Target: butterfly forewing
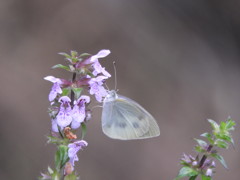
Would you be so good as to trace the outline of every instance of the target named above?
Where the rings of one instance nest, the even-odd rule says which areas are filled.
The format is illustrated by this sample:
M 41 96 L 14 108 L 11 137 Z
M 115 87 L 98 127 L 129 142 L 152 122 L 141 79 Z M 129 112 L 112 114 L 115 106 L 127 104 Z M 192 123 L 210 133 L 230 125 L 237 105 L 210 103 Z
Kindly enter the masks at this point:
M 108 136 L 115 139 L 129 140 L 132 139 L 139 139 L 157 136 L 161 133 L 160 132 L 157 124 L 153 117 L 143 108 L 137 103 L 130 99 L 123 96 L 119 96 L 115 100 L 108 102 L 104 102 L 103 106 L 102 119 L 102 128 L 104 133 Z

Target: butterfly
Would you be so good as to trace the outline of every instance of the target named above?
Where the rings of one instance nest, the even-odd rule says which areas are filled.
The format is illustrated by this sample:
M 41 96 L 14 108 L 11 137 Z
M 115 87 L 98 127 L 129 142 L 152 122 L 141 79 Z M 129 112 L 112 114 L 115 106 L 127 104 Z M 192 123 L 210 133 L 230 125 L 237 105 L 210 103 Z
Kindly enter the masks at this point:
M 142 139 L 148 138 L 155 137 L 160 135 L 160 130 L 158 126 L 156 121 L 151 114 L 146 111 L 143 107 L 136 102 L 126 97 L 117 94 L 115 90 L 112 90 L 108 92 L 108 95 L 103 99 L 102 122 L 102 129 L 104 133 L 109 137 L 115 139 L 125 140 Z

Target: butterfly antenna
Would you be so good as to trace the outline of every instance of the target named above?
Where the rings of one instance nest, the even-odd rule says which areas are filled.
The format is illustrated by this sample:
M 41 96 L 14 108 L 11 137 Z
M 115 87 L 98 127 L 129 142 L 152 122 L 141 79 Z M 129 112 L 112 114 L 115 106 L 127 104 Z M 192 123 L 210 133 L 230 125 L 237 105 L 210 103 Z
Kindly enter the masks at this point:
M 95 107 L 94 105 L 91 109 L 92 112 L 94 110 L 92 109 L 98 108 L 102 108 L 104 106 L 97 105 Z
M 115 78 L 114 76 L 115 80 L 115 87 L 114 89 L 116 92 L 117 88 L 117 78 L 116 67 L 116 63 L 117 62 L 113 61 L 114 70 L 114 74 Z

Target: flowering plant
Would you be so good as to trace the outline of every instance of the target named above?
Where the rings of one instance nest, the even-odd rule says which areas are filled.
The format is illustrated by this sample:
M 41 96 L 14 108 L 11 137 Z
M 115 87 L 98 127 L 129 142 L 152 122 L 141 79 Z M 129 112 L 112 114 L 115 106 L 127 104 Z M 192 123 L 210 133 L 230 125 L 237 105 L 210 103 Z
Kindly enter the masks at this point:
M 70 55 L 66 53 L 58 53 L 64 56 L 68 64 L 68 65 L 57 64 L 51 68 L 60 68 L 72 73 L 72 79 L 70 80 L 57 78 L 53 76 L 46 76 L 44 79 L 53 83 L 48 99 L 50 100 L 49 114 L 51 118 L 51 135 L 48 136 L 48 142 L 57 145 L 57 150 L 55 156 L 55 168 L 48 167 L 48 172 L 42 173 L 39 179 L 44 180 L 58 180 L 62 179 L 67 180 L 74 180 L 78 179 L 77 174 L 74 170 L 75 162 L 79 160 L 77 155 L 78 151 L 89 145 L 84 139 L 86 132 L 86 123 L 91 117 L 91 111 L 88 107 L 91 100 L 89 94 L 94 96 L 98 102 L 102 102 L 103 97 L 107 96 L 107 92 L 104 86 L 105 80 L 111 77 L 111 76 L 99 62 L 99 58 L 104 58 L 110 54 L 110 50 L 101 50 L 95 55 L 84 53 L 79 55 L 76 51 L 71 51 Z M 78 139 L 77 132 L 81 128 L 81 135 Z
M 212 134 L 206 132 L 206 133 L 201 134 L 201 136 L 206 138 L 208 142 L 208 144 L 206 141 L 199 139 L 194 139 L 197 141 L 198 145 L 195 146 L 195 151 L 199 154 L 195 157 L 194 157 L 190 155 L 183 154 L 183 156 L 181 160 L 181 164 L 184 166 L 180 169 L 178 176 L 174 179 L 176 180 L 180 179 L 184 177 L 189 177 L 189 180 L 195 180 L 200 175 L 202 180 L 212 180 L 212 176 L 215 171 L 215 163 L 214 159 L 218 160 L 225 168 L 228 168 L 223 157 L 218 153 L 217 148 L 221 148 L 228 149 L 229 145 L 228 143 L 230 143 L 234 146 L 234 142 L 231 134 L 230 131 L 234 130 L 235 123 L 230 117 L 225 121 L 227 122 L 222 122 L 219 124 L 216 122 L 210 119 L 208 120 L 211 125 L 212 129 Z

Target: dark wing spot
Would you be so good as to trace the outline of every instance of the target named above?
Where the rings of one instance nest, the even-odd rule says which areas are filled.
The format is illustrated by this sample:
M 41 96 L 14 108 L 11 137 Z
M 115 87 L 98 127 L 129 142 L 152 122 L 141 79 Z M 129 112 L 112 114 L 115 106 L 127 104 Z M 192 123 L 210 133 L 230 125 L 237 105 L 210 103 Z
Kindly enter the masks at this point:
M 124 122 L 119 122 L 121 123 L 118 123 L 115 125 L 121 128 L 124 128 L 128 125 Z
M 141 121 L 144 119 L 144 116 L 140 115 L 139 117 L 138 115 L 138 120 Z
M 139 128 L 139 124 L 137 122 L 133 122 L 132 124 L 134 128 Z

